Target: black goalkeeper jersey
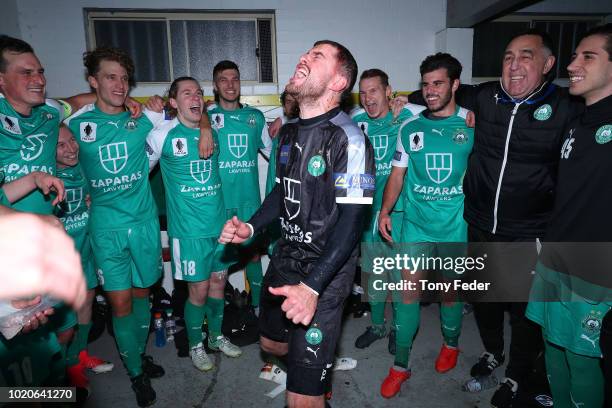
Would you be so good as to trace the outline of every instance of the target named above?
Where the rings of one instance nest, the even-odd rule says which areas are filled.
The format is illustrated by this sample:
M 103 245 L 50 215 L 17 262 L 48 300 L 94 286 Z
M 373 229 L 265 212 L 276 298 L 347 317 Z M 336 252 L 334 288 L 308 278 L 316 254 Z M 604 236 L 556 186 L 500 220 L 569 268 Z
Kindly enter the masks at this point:
M 338 204 L 372 204 L 375 188 L 375 166 L 373 149 L 368 139 L 346 114 L 337 108 L 319 116 L 287 124 L 280 129 L 276 170 L 276 183 L 280 184 L 282 201 L 280 209 L 281 237 L 270 262 L 290 281 L 298 281 L 309 273 L 310 265 L 320 257 L 333 230 L 344 226 L 337 224 L 339 212 Z M 343 241 L 335 244 L 343 246 Z

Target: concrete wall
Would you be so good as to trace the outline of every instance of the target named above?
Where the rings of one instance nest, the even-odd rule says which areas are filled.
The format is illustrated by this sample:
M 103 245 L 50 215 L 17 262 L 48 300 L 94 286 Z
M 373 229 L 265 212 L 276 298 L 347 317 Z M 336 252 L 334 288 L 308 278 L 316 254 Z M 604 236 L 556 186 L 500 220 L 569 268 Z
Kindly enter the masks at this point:
M 19 26 L 19 20 L 17 6 L 17 0 L 2 0 L 0 7 L 1 10 L 0 15 L 0 34 L 3 34 L 15 37 L 21 37 L 21 32 Z
M 312 0 L 308 2 L 300 2 L 292 0 L 259 0 L 256 4 L 257 9 L 276 10 L 276 30 L 278 78 L 281 90 L 292 73 L 300 55 L 311 46 L 315 40 L 327 38 L 339 41 L 351 50 L 358 62 L 360 71 L 367 68 L 378 67 L 387 71 L 395 89 L 406 90 L 414 89 L 419 82 L 418 65 L 422 59 L 435 51 L 435 33 L 445 28 L 446 0 L 421 1 L 417 0 L 383 0 L 376 2 L 365 0 Z M 83 9 L 88 7 L 105 8 L 132 8 L 165 9 L 170 5 L 176 9 L 212 10 L 219 9 L 253 9 L 253 2 L 246 0 L 175 0 L 170 2 L 163 0 L 132 1 L 104 0 L 58 0 L 50 1 L 30 0 L 8 1 L 17 6 L 15 10 L 3 10 L 3 19 L 14 19 L 18 24 L 22 38 L 32 44 L 47 70 L 49 96 L 64 96 L 87 90 L 80 56 L 86 48 L 86 37 Z M 242 94 L 274 93 L 278 91 L 277 87 L 253 87 L 245 86 Z M 134 90 L 133 95 L 149 95 L 153 92 L 162 92 L 166 86 L 154 88 L 140 87 Z M 211 89 L 204 89 L 209 95 Z

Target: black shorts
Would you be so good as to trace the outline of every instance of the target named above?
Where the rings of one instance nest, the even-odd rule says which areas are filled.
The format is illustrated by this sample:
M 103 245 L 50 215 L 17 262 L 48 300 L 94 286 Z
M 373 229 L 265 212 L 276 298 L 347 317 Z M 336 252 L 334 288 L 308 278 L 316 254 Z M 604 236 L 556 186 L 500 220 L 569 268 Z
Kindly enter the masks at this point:
M 350 293 L 357 263 L 357 257 L 351 257 L 340 270 L 320 295 L 315 314 L 309 326 L 297 325 L 287 319 L 281 308 L 284 297 L 272 295 L 267 288 L 299 283 L 299 276 L 289 280 L 280 275 L 271 263 L 265 275 L 260 303 L 260 313 L 259 322 L 261 335 L 271 340 L 290 344 L 287 359 L 288 366 L 287 381 L 287 390 L 298 394 L 315 396 L 324 395 L 331 373 L 331 368 L 335 359 L 335 350 L 341 331 L 341 323 L 344 302 Z

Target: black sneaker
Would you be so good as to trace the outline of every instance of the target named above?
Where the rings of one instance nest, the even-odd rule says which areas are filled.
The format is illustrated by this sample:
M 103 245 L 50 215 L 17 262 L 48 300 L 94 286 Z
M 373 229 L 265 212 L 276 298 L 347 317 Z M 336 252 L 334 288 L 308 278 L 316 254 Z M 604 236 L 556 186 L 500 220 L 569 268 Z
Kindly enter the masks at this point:
M 378 330 L 372 326 L 368 326 L 365 332 L 356 339 L 355 344 L 355 348 L 363 349 L 368 347 L 375 341 L 384 338 L 386 335 L 386 330 L 383 328 L 382 330 Z
M 132 385 L 131 386 L 136 395 L 137 403 L 139 407 L 146 407 L 150 406 L 154 404 L 156 400 L 156 394 L 154 390 L 151 385 L 150 381 L 146 374 L 142 374 L 135 377 L 131 378 Z
M 511 408 L 513 403 L 516 397 L 518 388 L 518 383 L 510 378 L 505 378 L 500 384 L 499 388 L 495 392 L 491 400 L 491 406 L 494 408 Z
M 491 353 L 484 352 L 481 356 L 478 362 L 471 368 L 470 373 L 471 377 L 485 377 L 491 375 L 495 369 L 504 363 L 505 358 L 503 353 L 499 359 Z
M 148 378 L 159 378 L 164 376 L 165 372 L 162 366 L 158 365 L 159 364 L 154 363 L 152 356 L 143 354 L 141 355 L 142 361 L 142 371 L 146 374 Z
M 396 331 L 395 327 L 392 327 L 389 333 L 388 351 L 391 355 L 395 355 L 396 353 Z

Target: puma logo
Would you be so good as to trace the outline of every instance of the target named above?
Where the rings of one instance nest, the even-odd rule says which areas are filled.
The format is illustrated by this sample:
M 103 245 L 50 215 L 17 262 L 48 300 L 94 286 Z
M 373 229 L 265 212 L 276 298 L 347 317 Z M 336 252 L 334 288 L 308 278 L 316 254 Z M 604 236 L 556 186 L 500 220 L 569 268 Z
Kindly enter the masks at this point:
M 432 132 L 435 133 L 440 134 L 438 135 L 443 136 L 442 130 L 434 129 L 432 129 Z
M 120 122 L 116 121 L 116 122 L 111 121 L 107 121 L 107 124 L 114 125 L 118 130 L 118 123 Z
M 303 146 L 300 146 L 296 141 L 295 146 L 300 152 L 300 154 L 303 154 Z
M 590 338 L 584 334 L 581 334 L 580 338 L 585 340 L 591 343 L 594 349 L 596 348 L 595 340 L 594 340 Z
M 318 352 L 320 348 L 318 348 L 315 350 L 314 351 L 311 347 L 307 347 L 306 349 L 314 354 L 315 358 L 319 358 L 317 356 L 317 352 Z

